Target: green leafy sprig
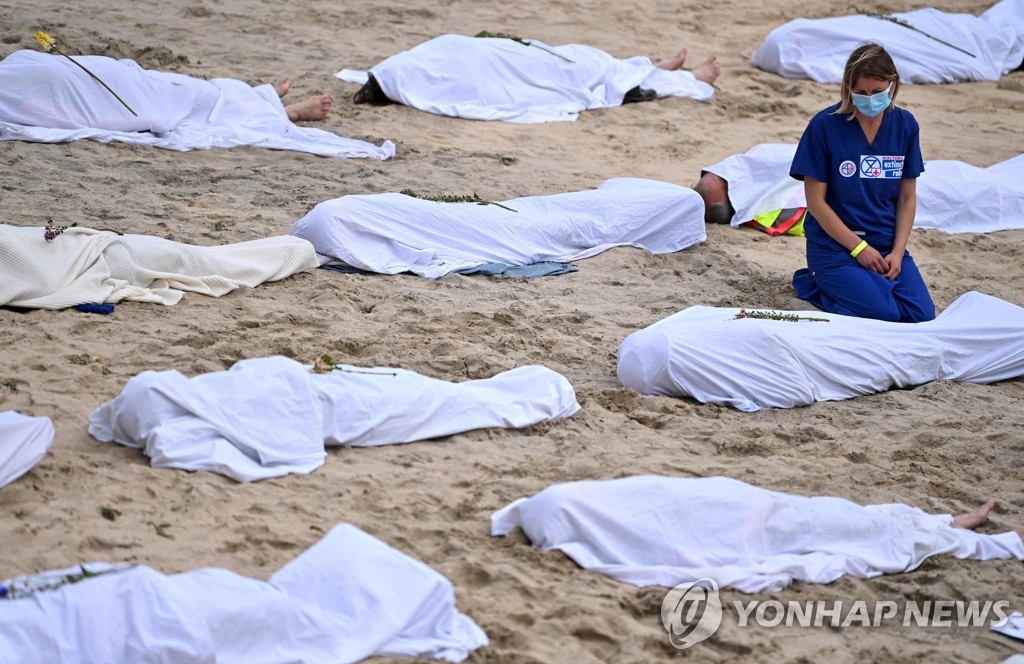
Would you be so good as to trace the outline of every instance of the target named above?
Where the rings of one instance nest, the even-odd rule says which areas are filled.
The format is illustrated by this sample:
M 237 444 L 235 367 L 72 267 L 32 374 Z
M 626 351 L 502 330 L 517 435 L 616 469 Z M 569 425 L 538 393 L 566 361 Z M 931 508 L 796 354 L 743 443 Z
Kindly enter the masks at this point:
M 905 20 L 891 14 L 862 10 L 855 6 L 850 7 L 855 12 L 869 17 L 887 21 L 905 27 L 921 34 L 937 42 L 954 49 L 971 57 L 976 59 L 976 55 L 962 48 L 941 39 L 933 35 L 910 24 Z
M 314 361 L 311 373 L 322 374 L 330 373 L 333 371 L 371 375 L 388 376 L 396 377 L 399 374 L 392 372 L 364 371 L 351 368 L 347 368 L 340 364 L 335 362 L 332 356 L 328 354 L 325 354 Z
M 115 567 L 106 571 L 94 572 L 88 569 L 84 565 L 80 565 L 78 573 L 51 574 L 39 575 L 12 580 L 9 584 L 0 586 L 0 600 L 12 600 L 23 599 L 39 593 L 55 590 L 64 586 L 76 583 L 88 578 L 96 577 L 105 574 L 125 571 L 125 567 Z
M 558 57 L 574 65 L 574 61 L 556 52 L 532 42 L 526 40 L 520 37 L 505 33 L 493 33 L 485 30 L 478 33 L 473 37 L 480 38 L 499 38 L 511 40 L 526 46 L 532 46 Z
M 742 319 L 746 318 L 762 320 L 776 320 L 790 322 L 798 322 L 802 320 L 817 322 L 830 322 L 830 320 L 825 318 L 804 316 L 776 311 L 771 311 L 747 310 L 742 307 L 740 311 L 733 319 Z
M 461 203 L 475 203 L 479 205 L 493 205 L 514 212 L 518 211 L 501 204 L 481 198 L 474 192 L 472 196 L 464 195 L 449 194 L 432 196 L 424 195 L 410 189 L 404 189 L 399 192 L 400 194 L 424 200 L 436 202 Z

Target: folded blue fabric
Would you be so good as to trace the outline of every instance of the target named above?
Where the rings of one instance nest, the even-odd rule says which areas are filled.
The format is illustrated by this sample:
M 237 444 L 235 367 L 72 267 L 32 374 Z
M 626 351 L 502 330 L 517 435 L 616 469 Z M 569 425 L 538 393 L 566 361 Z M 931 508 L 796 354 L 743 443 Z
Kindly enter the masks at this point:
M 326 264 L 318 266 L 319 268 L 347 274 L 357 274 L 370 275 L 375 273 L 351 266 L 339 264 Z
M 529 279 L 546 276 L 555 276 L 575 272 L 579 269 L 569 264 L 550 261 L 546 261 L 520 266 L 516 266 L 499 263 L 487 263 L 471 268 L 467 268 L 456 271 L 457 274 L 495 276 L 514 278 L 525 278 Z M 337 264 L 326 264 L 320 266 L 321 268 L 351 274 L 375 274 L 371 272 L 350 266 Z
M 546 261 L 519 266 L 514 266 L 501 263 L 486 263 L 482 265 L 457 271 L 458 274 L 469 275 L 480 274 L 488 276 L 515 277 L 531 279 L 539 277 L 560 275 L 578 271 L 578 268 L 566 263 Z
M 111 304 L 87 303 L 75 305 L 73 308 L 82 312 L 109 315 L 113 313 L 115 309 L 115 305 Z M 4 305 L 0 309 L 25 314 L 39 309 L 34 308 L 20 307 Z
M 113 313 L 115 309 L 115 305 L 111 304 L 93 303 L 82 303 L 74 306 L 74 309 L 81 312 L 105 315 L 109 315 Z

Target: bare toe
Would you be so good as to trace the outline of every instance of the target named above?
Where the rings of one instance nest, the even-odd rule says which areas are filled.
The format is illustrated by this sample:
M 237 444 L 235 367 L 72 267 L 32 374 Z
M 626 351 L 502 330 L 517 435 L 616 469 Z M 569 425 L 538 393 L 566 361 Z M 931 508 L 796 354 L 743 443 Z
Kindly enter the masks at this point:
M 332 105 L 333 99 L 332 95 L 316 95 L 298 103 L 286 106 L 285 108 L 288 118 L 292 121 L 314 121 L 322 119 L 329 113 Z
M 672 71 L 682 67 L 688 54 L 688 49 L 684 47 L 674 56 L 663 60 L 654 65 L 658 68 Z
M 695 78 L 712 85 L 721 73 L 721 65 L 716 55 L 712 54 L 698 67 L 692 72 Z
M 292 84 L 292 79 L 286 78 L 274 86 L 277 93 L 279 97 L 283 98 L 288 92 Z

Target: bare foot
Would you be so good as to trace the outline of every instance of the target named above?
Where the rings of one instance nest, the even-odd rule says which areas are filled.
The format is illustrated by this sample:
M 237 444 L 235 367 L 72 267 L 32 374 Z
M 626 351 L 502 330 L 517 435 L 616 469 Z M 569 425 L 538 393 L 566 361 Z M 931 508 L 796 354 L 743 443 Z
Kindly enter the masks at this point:
M 987 521 L 989 513 L 995 505 L 994 501 L 990 500 L 979 508 L 975 512 L 956 516 L 953 520 L 952 526 L 958 528 L 975 529 Z
M 687 49 L 684 47 L 673 57 L 668 58 L 658 62 L 655 66 L 662 69 L 673 71 L 681 68 L 683 65 L 687 56 Z
M 327 116 L 330 111 L 332 104 L 334 98 L 330 95 L 315 95 L 302 102 L 286 106 L 285 109 L 288 117 L 292 122 L 303 121 L 313 121 L 322 119 Z
M 712 85 L 721 73 L 721 65 L 715 54 L 712 54 L 698 67 L 691 72 L 696 79 Z
M 276 91 L 280 98 L 283 98 L 288 92 L 292 84 L 292 79 L 286 78 L 279 83 L 274 86 Z
M 1024 528 L 1017 528 L 1013 531 L 1024 541 Z

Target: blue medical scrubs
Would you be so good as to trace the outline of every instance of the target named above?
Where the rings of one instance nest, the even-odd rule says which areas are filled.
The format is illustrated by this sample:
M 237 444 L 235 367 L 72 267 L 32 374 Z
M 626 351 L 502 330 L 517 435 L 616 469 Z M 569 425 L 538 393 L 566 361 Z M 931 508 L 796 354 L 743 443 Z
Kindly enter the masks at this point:
M 791 177 L 800 180 L 810 177 L 827 184 L 826 201 L 848 228 L 885 256 L 891 252 L 895 237 L 896 209 L 902 178 L 917 178 L 925 170 L 919 143 L 919 125 L 911 113 L 896 107 L 886 111 L 874 142 L 869 144 L 858 122 L 833 113 L 839 108 L 837 104 L 820 112 L 811 120 L 798 145 L 790 171 Z M 859 265 L 846 248 L 830 237 L 808 210 L 805 222 L 807 268 L 796 271 L 793 282 L 799 297 L 827 312 L 897 322 L 922 322 L 935 318 L 934 303 L 909 251 L 904 254 L 901 273 L 894 281 Z

